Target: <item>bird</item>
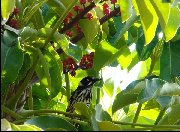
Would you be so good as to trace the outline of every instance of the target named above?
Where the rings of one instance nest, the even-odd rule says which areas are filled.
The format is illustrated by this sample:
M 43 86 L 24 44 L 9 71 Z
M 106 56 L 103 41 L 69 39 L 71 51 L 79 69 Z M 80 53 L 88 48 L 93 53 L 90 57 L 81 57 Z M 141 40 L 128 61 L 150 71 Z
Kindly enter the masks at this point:
M 89 108 L 92 98 L 92 88 L 95 83 L 96 82 L 101 80 L 100 78 L 96 78 L 88 76 L 86 77 L 84 77 L 79 83 L 77 88 L 72 94 L 69 100 L 69 104 L 66 110 L 66 112 L 68 112 L 73 113 L 75 109 L 74 106 L 75 103 L 80 102 L 85 103 Z

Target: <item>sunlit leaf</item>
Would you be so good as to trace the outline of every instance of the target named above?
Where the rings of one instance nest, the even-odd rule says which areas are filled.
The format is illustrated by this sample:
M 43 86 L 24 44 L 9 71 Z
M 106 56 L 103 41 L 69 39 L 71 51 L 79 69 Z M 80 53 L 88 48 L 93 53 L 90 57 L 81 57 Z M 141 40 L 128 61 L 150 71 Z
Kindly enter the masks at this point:
M 98 122 L 98 126 L 100 131 L 121 131 L 122 130 L 120 126 L 120 125 L 113 124 L 112 122 L 106 121 L 100 121 L 102 122 Z
M 34 125 L 43 129 L 44 130 L 46 130 L 48 128 L 60 128 L 68 130 L 76 131 L 76 128 L 71 124 L 67 121 L 58 116 L 52 115 L 48 115 L 50 116 L 42 116 L 34 117 L 26 121 L 25 124 L 29 124 Z M 48 124 L 47 122 L 48 120 Z
M 1 4 L 1 9 L 2 13 L 1 14 L 3 19 L 8 20 L 10 13 L 14 11 L 13 10 L 15 6 L 15 0 L 2 0 L 1 2 L 2 6 Z
M 124 22 L 129 19 L 129 18 L 131 15 L 132 9 L 132 5 L 131 0 L 119 0 L 120 8 L 121 12 L 122 22 Z
M 155 10 L 150 2 L 151 1 L 146 1 L 136 0 L 136 3 L 138 7 L 138 10 L 140 14 L 141 21 L 143 28 L 145 36 L 145 44 L 149 44 L 152 40 L 154 38 L 156 29 L 158 22 L 158 18 L 156 14 Z

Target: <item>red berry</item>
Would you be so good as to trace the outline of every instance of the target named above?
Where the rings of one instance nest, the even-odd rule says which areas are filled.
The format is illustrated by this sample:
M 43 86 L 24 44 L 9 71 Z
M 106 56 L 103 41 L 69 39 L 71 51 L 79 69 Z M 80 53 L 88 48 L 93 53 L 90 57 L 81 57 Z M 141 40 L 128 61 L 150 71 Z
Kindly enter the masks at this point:
M 85 4 L 86 2 L 86 0 L 80 0 L 80 4 Z
M 66 24 L 66 26 L 69 22 L 69 18 L 67 17 L 63 20 L 64 24 Z
M 19 13 L 19 9 L 16 7 L 15 9 L 14 7 L 13 14 L 16 15 Z
M 80 13 L 84 11 L 83 7 L 82 9 L 81 7 L 79 10 Z
M 18 25 L 17 20 L 13 19 L 11 19 L 10 22 L 10 26 L 16 29 L 17 29 Z
M 88 11 L 87 15 L 86 15 L 89 20 L 93 19 L 93 17 L 92 13 L 89 13 Z
M 72 37 L 73 33 L 72 31 L 67 31 L 66 35 L 70 37 Z
M 80 7 L 79 6 L 75 6 L 73 7 L 74 11 L 79 11 Z
M 111 4 L 114 4 L 118 1 L 116 0 L 110 0 L 111 2 Z
M 88 69 L 92 68 L 93 64 L 91 63 L 89 63 L 86 65 L 87 69 Z
M 73 71 L 70 71 L 71 76 L 75 76 L 76 74 L 75 70 L 71 70 Z
M 67 16 L 68 18 L 72 18 L 73 16 L 73 15 L 70 11 Z
M 76 31 L 77 32 L 81 32 L 81 29 L 79 25 L 77 24 L 75 25 Z
M 103 10 L 104 14 L 109 15 L 110 14 L 110 10 L 109 9 L 105 9 Z
M 109 8 L 109 5 L 106 3 L 103 4 L 103 9 Z

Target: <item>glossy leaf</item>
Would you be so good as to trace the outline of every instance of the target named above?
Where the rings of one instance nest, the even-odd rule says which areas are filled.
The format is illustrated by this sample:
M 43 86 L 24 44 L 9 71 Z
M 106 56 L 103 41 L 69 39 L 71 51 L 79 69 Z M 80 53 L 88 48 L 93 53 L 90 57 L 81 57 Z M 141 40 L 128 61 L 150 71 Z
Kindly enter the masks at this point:
M 15 0 L 2 0 L 1 2 L 2 6 L 1 4 L 1 9 L 2 13 L 1 14 L 3 19 L 8 20 L 10 13 L 14 11 L 13 10 L 15 6 Z
M 4 118 L 2 119 L 1 120 L 1 131 L 10 131 L 11 129 L 11 124 Z
M 168 125 L 166 124 L 172 125 L 178 122 L 180 118 L 180 105 L 175 105 L 171 107 L 171 111 L 166 114 L 160 121 L 158 124 L 159 125 Z
M 162 54 L 160 60 L 160 78 L 169 82 L 170 82 L 173 77 L 177 77 L 180 76 L 180 60 L 179 62 L 180 58 L 180 51 L 179 53 L 180 49 L 180 40 L 177 41 L 169 43 L 165 43 L 163 49 Z
M 41 9 L 38 9 L 31 19 L 36 29 L 39 29 L 44 27 L 45 26 L 44 21 L 42 14 L 42 13 Z
M 74 106 L 75 110 L 77 110 L 79 114 L 83 115 L 84 116 L 88 119 L 90 118 L 90 111 L 88 107 L 87 107 L 85 103 L 79 102 L 81 103 L 75 103 Z
M 63 119 L 59 116 L 56 116 L 50 115 L 48 116 L 42 116 L 34 117 L 26 121 L 25 124 L 29 124 L 36 125 L 38 127 L 43 128 L 41 129 L 46 130 L 48 128 L 63 128 L 61 129 L 76 131 L 76 128 L 71 124 L 67 121 Z M 48 124 L 47 122 L 48 120 Z
M 48 100 L 49 96 L 48 97 L 48 93 L 44 87 L 41 87 L 41 85 L 37 83 L 33 85 L 32 88 L 32 93 L 33 97 L 38 97 L 39 99 Z
M 110 97 L 112 97 L 114 92 L 114 80 L 113 82 L 111 78 L 110 78 L 105 81 L 103 89 L 104 89 L 109 96 Z
M 42 129 L 34 125 L 24 124 L 26 125 L 19 125 L 11 124 L 12 130 L 15 131 L 42 131 Z
M 129 18 L 131 15 L 132 9 L 132 5 L 131 0 L 119 0 L 119 3 L 121 12 L 122 22 L 124 22 L 129 19 Z
M 140 93 L 138 97 L 138 101 L 139 103 L 143 103 L 151 99 L 155 96 L 155 92 L 159 89 L 162 88 L 162 87 L 165 82 L 159 79 L 155 78 L 154 78 L 150 80 L 147 80 L 146 78 L 146 86 Z
M 139 94 L 125 94 L 124 91 L 121 91 L 121 92 L 117 94 L 113 103 L 112 108 L 112 113 L 114 113 L 118 110 L 124 107 L 136 102 L 138 95 Z
M 175 35 L 177 31 L 180 26 L 180 9 L 179 11 L 178 7 L 174 7 L 170 9 L 170 13 L 168 21 L 166 26 L 164 30 L 165 38 L 166 42 L 167 42 L 172 39 Z
M 95 108 L 96 112 L 96 115 L 95 113 L 96 120 L 101 121 L 112 121 L 111 117 L 107 112 L 103 110 L 102 106 L 99 104 L 97 104 Z
M 102 122 L 98 122 L 98 126 L 100 131 L 121 131 L 122 130 L 120 126 L 120 125 L 113 124 L 112 122 L 106 121 L 100 121 Z
M 81 19 L 79 22 L 79 24 L 84 34 L 87 41 L 87 43 L 91 43 L 94 39 L 95 37 L 98 33 L 98 23 L 97 18 L 93 18 L 92 20 L 84 19 L 86 20 Z
M 156 14 L 155 10 L 150 2 L 151 1 L 146 1 L 136 0 L 136 3 L 138 7 L 138 10 L 140 14 L 141 21 L 145 36 L 145 44 L 149 44 L 152 40 L 154 38 L 156 29 L 158 22 L 158 18 Z
M 118 50 L 116 49 L 110 45 L 105 41 L 101 41 L 99 45 L 98 46 L 98 47 L 95 52 L 94 63 L 94 68 L 97 72 L 98 71 L 103 67 L 111 62 L 113 61 L 110 59 L 115 59 L 111 57 L 113 57 L 113 56 Z
M 50 92 L 51 98 L 54 98 L 60 91 L 62 84 L 62 77 L 61 79 L 62 71 L 62 64 L 59 56 L 55 50 L 53 49 L 54 48 L 49 46 L 47 49 L 46 51 L 45 49 L 44 56 L 44 57 L 46 61 L 49 64 L 47 64 L 49 71 L 51 82 L 51 87 Z
M 37 49 L 40 60 L 38 61 L 38 65 L 36 67 L 36 72 L 38 77 L 40 81 L 40 84 L 46 88 L 48 88 L 51 92 L 51 80 L 49 70 L 48 64 L 42 52 L 38 49 Z
M 151 2 L 153 6 L 156 11 L 157 15 L 158 15 L 160 24 L 163 31 L 164 31 L 165 28 L 168 21 L 169 16 L 170 12 L 170 3 L 163 3 L 162 0 L 150 0 L 150 2 Z
M 176 83 L 168 83 L 168 82 L 164 84 L 162 88 L 158 91 L 157 95 L 162 96 L 174 96 L 172 95 L 180 96 L 180 86 Z
M 20 46 L 20 43 L 17 41 L 14 42 L 15 45 L 13 47 L 9 48 L 9 49 L 6 53 L 4 62 L 2 71 L 1 75 L 2 83 L 7 84 L 9 84 L 13 83 L 16 79 L 23 64 L 24 55 L 22 50 Z
M 121 53 L 119 57 L 118 56 L 117 60 L 121 67 L 123 69 L 127 68 L 130 64 L 132 60 L 131 52 L 130 51 L 128 47 L 126 46 L 125 46 L 121 48 Z

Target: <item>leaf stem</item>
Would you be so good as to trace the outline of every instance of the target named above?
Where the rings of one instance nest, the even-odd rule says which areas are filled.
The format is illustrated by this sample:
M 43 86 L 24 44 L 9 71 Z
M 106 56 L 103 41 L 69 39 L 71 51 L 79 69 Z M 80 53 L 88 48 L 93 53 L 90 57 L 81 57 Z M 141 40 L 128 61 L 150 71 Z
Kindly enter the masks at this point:
M 143 104 L 139 103 L 135 116 L 133 120 L 133 123 L 131 126 L 131 128 L 134 128 L 134 126 L 133 124 L 136 123 L 138 119 L 142 106 L 142 105 Z
M 99 104 L 100 100 L 100 88 L 97 88 L 97 95 L 96 104 Z
M 67 72 L 65 75 L 66 89 L 67 102 L 69 103 L 70 96 L 71 94 L 70 95 L 71 91 L 70 93 L 70 87 L 69 76 Z
M 1 108 L 1 110 L 5 113 L 6 113 L 12 117 L 16 119 L 20 119 L 24 117 L 18 114 L 6 107 L 7 106 L 2 105 Z
M 116 124 L 126 125 L 130 125 L 143 127 L 147 127 L 160 128 L 167 128 L 176 129 L 180 129 L 180 126 L 178 125 L 151 125 L 147 124 L 133 123 L 126 122 L 116 121 L 111 121 Z
M 39 62 L 39 57 L 36 57 L 33 64 L 31 68 L 28 72 L 25 78 L 22 83 L 19 87 L 17 92 L 11 99 L 10 97 L 10 101 L 9 99 L 7 103 L 8 108 L 16 110 L 15 109 L 16 105 L 19 99 L 26 88 L 29 82 L 32 77 L 35 70 L 35 68 L 37 64 L 38 60 Z
M 28 89 L 29 96 L 28 100 L 29 110 L 33 110 L 33 99 L 32 92 L 32 88 L 31 85 Z
M 166 108 L 165 108 L 160 111 L 158 116 L 154 124 L 155 125 L 157 125 L 162 118 L 166 110 Z
M 67 7 L 66 11 L 64 11 L 54 26 L 50 34 L 47 38 L 45 42 L 45 44 L 43 48 L 47 46 L 47 45 L 50 41 L 55 32 L 61 24 L 63 21 L 63 20 L 71 9 L 78 0 L 73 0 L 75 1 L 72 1 L 70 5 Z
M 82 115 L 77 114 L 73 113 L 66 112 L 57 110 L 45 109 L 41 109 L 43 110 L 30 110 L 22 111 L 20 114 L 26 117 L 32 115 L 42 113 L 53 113 L 62 114 L 66 116 L 73 117 L 77 117 L 83 119 L 87 118 Z

